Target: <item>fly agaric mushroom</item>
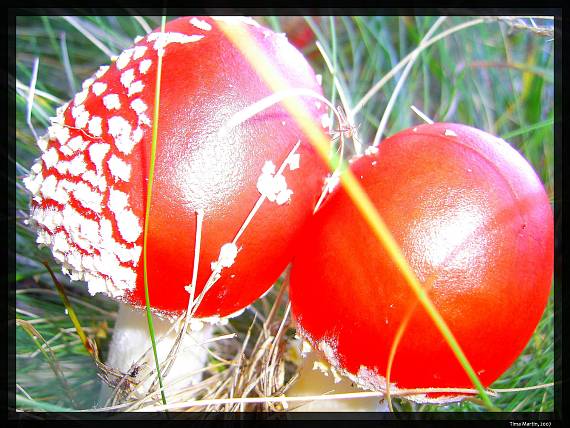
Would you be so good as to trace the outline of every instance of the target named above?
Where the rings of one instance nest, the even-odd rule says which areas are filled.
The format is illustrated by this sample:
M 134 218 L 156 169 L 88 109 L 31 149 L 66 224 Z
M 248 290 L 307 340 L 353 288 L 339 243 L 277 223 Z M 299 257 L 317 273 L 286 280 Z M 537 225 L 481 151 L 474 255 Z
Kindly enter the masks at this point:
M 24 182 L 32 195 L 31 218 L 38 230 L 37 243 L 49 247 L 72 280 L 86 280 L 90 294 L 103 293 L 122 302 L 108 360 L 124 373 L 143 352 L 133 341 L 148 344 L 147 324 L 144 316 L 145 296 L 142 253 L 155 98 L 157 64 L 162 56 L 162 73 L 155 170 L 148 221 L 147 253 L 148 291 L 153 313 L 163 319 L 179 316 L 188 309 L 190 296 L 194 297 L 193 316 L 201 320 L 222 319 L 242 310 L 269 289 L 291 259 L 295 242 L 319 195 L 326 167 L 285 108 L 277 104 L 227 130 L 227 121 L 243 109 L 272 93 L 224 33 L 238 26 L 247 30 L 290 88 L 305 88 L 321 95 L 320 84 L 306 60 L 284 37 L 258 25 L 253 19 L 238 17 L 182 17 L 167 23 L 163 32 L 159 29 L 135 41 L 135 45 L 122 52 L 110 66 L 104 66 L 82 84 L 84 89 L 58 111 L 47 134 L 37 142 L 43 153 Z M 306 101 L 305 108 L 319 124 L 326 115 L 325 105 Z
M 397 133 L 351 164 L 351 169 L 365 190 L 397 242 L 410 266 L 453 333 L 483 385 L 488 386 L 512 364 L 528 342 L 545 308 L 550 291 L 553 269 L 553 217 L 548 197 L 538 177 L 524 158 L 504 141 L 474 128 L 458 124 L 437 123 L 419 126 Z M 351 379 L 361 388 L 384 392 L 390 352 L 397 332 L 407 315 L 412 315 L 396 349 L 390 376 L 390 390 L 417 388 L 473 388 L 471 381 L 427 313 L 422 307 L 387 252 L 372 233 L 343 188 L 338 187 L 307 225 L 291 270 L 290 297 L 300 334 L 319 350 L 334 368 Z M 446 402 L 460 399 L 457 394 L 440 392 L 408 397 L 419 402 Z

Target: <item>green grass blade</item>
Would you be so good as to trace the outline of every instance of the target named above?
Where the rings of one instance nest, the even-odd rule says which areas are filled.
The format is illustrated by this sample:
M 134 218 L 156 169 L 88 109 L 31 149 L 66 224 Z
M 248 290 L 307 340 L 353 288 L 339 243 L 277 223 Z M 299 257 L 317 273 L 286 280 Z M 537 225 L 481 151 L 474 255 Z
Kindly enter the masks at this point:
M 160 101 L 160 94 L 162 67 L 162 55 L 158 54 L 158 58 L 157 71 L 153 117 L 152 137 L 148 178 L 147 193 L 144 228 L 143 253 L 144 286 L 145 296 L 146 312 L 153 352 L 161 394 L 161 398 L 164 405 L 166 405 L 166 398 L 164 393 L 162 376 L 157 352 L 150 300 L 147 268 L 148 266 L 147 254 L 148 240 L 148 231 L 149 225 L 155 162 L 156 158 L 156 151 L 158 136 L 159 107 Z M 161 31 L 164 32 L 166 21 L 166 16 L 162 16 Z

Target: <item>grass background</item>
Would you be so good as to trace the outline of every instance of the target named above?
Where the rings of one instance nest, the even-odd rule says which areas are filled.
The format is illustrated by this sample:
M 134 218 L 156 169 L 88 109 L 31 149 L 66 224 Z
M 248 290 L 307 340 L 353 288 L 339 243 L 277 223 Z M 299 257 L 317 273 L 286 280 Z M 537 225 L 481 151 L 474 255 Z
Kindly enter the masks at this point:
M 69 283 L 47 250 L 36 248 L 35 233 L 25 223 L 30 200 L 20 180 L 39 154 L 31 124 L 37 135 L 43 135 L 56 108 L 81 88 L 81 82 L 115 55 L 131 45 L 134 38 L 160 25 L 160 17 L 102 16 L 16 16 L 16 184 L 16 392 L 18 410 L 88 409 L 94 407 L 100 384 L 95 365 L 79 338 L 43 262 L 49 262 L 75 310 L 86 333 L 96 341 L 104 357 L 113 326 L 117 305 L 102 297 L 90 297 L 84 287 Z M 386 122 L 384 137 L 424 121 L 409 108 L 415 106 L 433 120 L 463 123 L 482 129 L 506 139 L 527 158 L 541 178 L 552 202 L 554 198 L 554 46 L 552 20 L 538 18 L 499 19 L 495 17 L 441 39 L 419 55 L 399 91 Z M 305 17 L 263 16 L 255 19 L 278 32 L 287 31 L 293 41 L 294 32 L 307 25 L 316 36 L 302 50 L 317 72 L 322 74 L 325 95 L 336 105 L 341 103 L 338 88 L 333 85 L 333 76 L 314 43 L 319 41 L 331 62 L 342 91 L 346 94 L 348 111 L 381 79 L 418 45 L 438 17 L 357 16 Z M 493 404 L 505 411 L 554 411 L 554 391 L 548 384 L 554 381 L 554 355 L 553 300 L 552 296 L 536 332 L 518 361 L 491 387 L 518 389 L 492 397 Z M 372 142 L 391 98 L 403 73 L 401 68 L 371 99 L 354 119 L 361 144 L 366 145 Z M 277 291 L 270 293 L 241 316 L 230 323 L 237 334 L 236 343 L 244 338 L 254 313 L 268 314 Z M 445 406 L 426 406 L 395 399 L 396 409 L 403 411 L 485 411 L 484 407 L 476 400 Z M 472 21 L 476 17 L 454 16 L 446 19 L 435 34 Z M 35 88 L 33 104 L 29 100 L 30 86 Z M 37 78 L 33 86 L 35 63 L 37 67 Z

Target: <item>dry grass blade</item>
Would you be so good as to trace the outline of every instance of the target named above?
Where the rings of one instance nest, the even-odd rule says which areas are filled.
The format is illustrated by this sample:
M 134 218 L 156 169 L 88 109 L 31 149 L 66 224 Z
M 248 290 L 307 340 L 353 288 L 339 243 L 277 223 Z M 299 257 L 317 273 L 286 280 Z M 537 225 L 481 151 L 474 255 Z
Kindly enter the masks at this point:
M 83 345 L 90 355 L 97 361 L 99 358 L 97 348 L 95 343 L 87 337 L 72 306 L 67 297 L 65 290 L 58 281 L 47 262 L 42 262 L 48 271 L 67 311 L 68 315 L 72 322 Z
M 410 107 L 412 111 L 416 114 L 424 121 L 429 124 L 433 124 L 435 122 L 424 113 L 415 106 L 413 105 L 410 106 Z
M 554 37 L 554 28 L 550 26 L 538 26 L 533 19 L 553 20 L 553 16 L 537 16 L 533 17 L 531 16 L 527 17 L 517 16 L 503 16 L 494 18 L 505 23 L 513 29 L 520 30 L 529 31 L 543 37 Z M 525 21 L 526 17 L 530 22 L 530 24 Z

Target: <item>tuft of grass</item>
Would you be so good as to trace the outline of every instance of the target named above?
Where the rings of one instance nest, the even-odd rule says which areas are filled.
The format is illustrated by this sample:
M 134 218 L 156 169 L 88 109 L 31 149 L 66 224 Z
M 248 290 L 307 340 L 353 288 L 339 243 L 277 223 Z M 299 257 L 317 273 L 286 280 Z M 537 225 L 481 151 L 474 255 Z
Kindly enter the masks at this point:
M 552 38 L 552 20 L 545 18 L 494 17 L 488 18 L 449 16 L 435 33 L 446 34 L 416 53 L 413 65 L 401 62 L 412 53 L 439 17 L 353 16 L 316 16 L 302 20 L 315 32 L 315 40 L 302 50 L 323 80 L 324 95 L 336 105 L 341 105 L 358 130 L 358 141 L 364 146 L 371 144 L 381 125 L 385 137 L 422 121 L 410 108 L 415 106 L 433 120 L 466 123 L 505 138 L 530 161 L 554 200 L 554 42 Z M 22 411 L 93 410 L 100 386 L 97 368 L 81 340 L 42 262 L 47 262 L 62 286 L 85 334 L 94 341 L 104 362 L 116 312 L 116 304 L 102 297 L 88 295 L 86 288 L 69 282 L 46 249 L 37 249 L 34 231 L 25 223 L 30 199 L 20 182 L 39 153 L 33 133 L 44 134 L 57 106 L 73 97 L 73 90 L 111 56 L 130 46 L 133 38 L 159 26 L 161 17 L 99 16 L 18 16 L 16 22 L 16 317 L 16 407 Z M 290 317 L 284 275 L 269 293 L 225 326 L 219 326 L 211 350 L 206 380 L 191 390 L 181 391 L 167 385 L 169 409 L 230 411 L 253 410 L 281 411 L 287 406 L 282 401 L 262 398 L 281 396 L 297 371 L 296 341 Z M 493 405 L 504 411 L 549 412 L 554 410 L 554 299 L 552 295 L 538 328 L 516 363 L 489 389 Z M 470 401 L 442 406 L 413 404 L 402 397 L 392 397 L 395 411 L 472 412 L 486 411 L 481 403 Z M 116 410 L 155 409 L 159 403 L 132 400 L 114 405 Z M 280 32 L 292 17 L 257 17 L 261 24 Z M 359 144 L 344 144 L 347 158 L 356 153 Z M 374 86 L 381 83 L 366 103 L 359 104 Z M 188 396 L 210 401 L 188 405 Z M 394 98 L 390 113 L 385 115 L 390 98 Z M 315 42 L 329 60 L 328 65 Z M 38 61 L 37 76 L 33 64 Z

